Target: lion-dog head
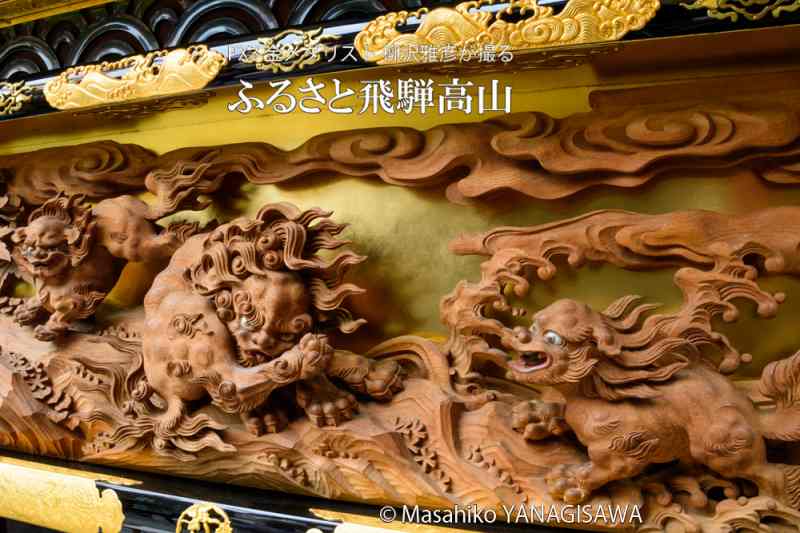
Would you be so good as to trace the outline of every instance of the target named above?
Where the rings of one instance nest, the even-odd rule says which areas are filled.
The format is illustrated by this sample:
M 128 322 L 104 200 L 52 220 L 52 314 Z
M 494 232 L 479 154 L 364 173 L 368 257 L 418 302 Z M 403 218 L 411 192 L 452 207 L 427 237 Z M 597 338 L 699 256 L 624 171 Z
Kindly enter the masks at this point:
M 657 385 L 670 379 L 686 365 L 697 349 L 686 333 L 676 337 L 670 334 L 671 318 L 664 315 L 654 315 L 642 321 L 642 315 L 654 305 L 635 305 L 640 298 L 628 296 L 615 302 L 603 313 L 597 312 L 584 303 L 569 299 L 558 300 L 535 314 L 530 329 L 517 328 L 514 350 L 518 355 L 509 365 L 513 379 L 526 384 L 579 387 L 583 395 L 611 400 L 630 398 L 649 398 L 658 395 Z

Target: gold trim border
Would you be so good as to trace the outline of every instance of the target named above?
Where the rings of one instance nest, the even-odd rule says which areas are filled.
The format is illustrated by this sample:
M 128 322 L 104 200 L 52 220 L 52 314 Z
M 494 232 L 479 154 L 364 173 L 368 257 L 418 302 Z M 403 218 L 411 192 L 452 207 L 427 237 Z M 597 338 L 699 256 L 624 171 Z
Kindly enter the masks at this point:
M 376 533 L 380 532 L 391 533 L 395 531 L 400 531 L 406 533 L 475 533 L 475 531 L 424 524 L 411 524 L 398 521 L 387 523 L 382 521 L 378 518 L 357 514 L 340 512 L 324 509 L 310 508 L 309 512 L 318 518 L 342 523 L 334 529 L 335 533 Z
M 122 504 L 115 491 L 109 489 L 99 490 L 91 476 L 72 474 L 66 469 L 0 457 L 0 517 L 51 529 L 73 533 L 97 533 L 99 528 L 105 533 L 120 533 L 125 518 Z

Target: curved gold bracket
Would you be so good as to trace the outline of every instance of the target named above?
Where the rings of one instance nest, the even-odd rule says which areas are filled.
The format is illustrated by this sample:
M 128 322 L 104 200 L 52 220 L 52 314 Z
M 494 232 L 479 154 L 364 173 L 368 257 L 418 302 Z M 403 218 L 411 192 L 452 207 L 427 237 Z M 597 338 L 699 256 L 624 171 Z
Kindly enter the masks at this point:
M 477 10 L 479 7 L 496 3 L 500 0 L 479 0 L 460 3 L 453 8 L 443 7 L 429 11 L 425 8 L 412 12 L 403 11 L 386 14 L 372 21 L 355 38 L 355 47 L 364 60 L 381 64 L 431 62 L 430 53 L 418 55 L 421 48 L 432 48 L 441 52 L 453 46 L 457 51 L 491 48 L 508 51 L 603 42 L 619 40 L 630 31 L 640 29 L 653 17 L 660 6 L 660 0 L 570 0 L 557 15 L 552 8 L 539 6 L 537 0 L 512 0 L 509 6 L 495 13 Z M 413 34 L 401 34 L 396 27 L 423 16 L 420 26 Z M 505 19 L 511 15 L 521 16 L 519 22 L 510 22 Z
M 44 94 L 49 104 L 55 108 L 65 110 L 200 90 L 216 77 L 227 61 L 223 55 L 202 45 L 195 45 L 188 48 L 153 52 L 146 55 L 132 56 L 116 62 L 73 67 L 66 70 L 45 85 Z M 129 69 L 119 78 L 112 77 L 108 73 L 121 69 Z

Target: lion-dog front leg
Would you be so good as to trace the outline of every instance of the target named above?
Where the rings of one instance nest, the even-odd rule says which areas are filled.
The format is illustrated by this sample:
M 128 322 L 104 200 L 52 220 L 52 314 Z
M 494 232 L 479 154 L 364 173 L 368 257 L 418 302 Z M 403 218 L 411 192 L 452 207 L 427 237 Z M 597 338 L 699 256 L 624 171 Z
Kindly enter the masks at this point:
M 388 360 L 377 360 L 344 351 L 337 351 L 326 370 L 326 375 L 340 380 L 352 390 L 376 400 L 389 401 L 395 394 L 403 389 L 403 378 L 402 369 L 396 361 Z
M 580 432 L 585 439 L 587 434 L 597 433 L 588 444 L 588 453 L 591 461 L 581 464 L 559 465 L 551 469 L 545 478 L 551 495 L 570 504 L 577 504 L 587 500 L 594 490 L 612 481 L 634 476 L 644 470 L 649 463 L 649 453 L 658 443 L 658 438 L 647 438 L 645 432 L 633 432 L 623 435 L 614 432 L 619 429 L 620 421 L 612 418 L 595 426 L 591 433 L 579 425 Z M 513 406 L 511 423 L 514 430 L 522 434 L 526 440 L 536 441 L 568 433 L 571 429 L 565 418 L 565 404 L 535 400 L 526 400 Z
M 215 402 L 228 412 L 238 412 L 249 431 L 258 435 L 265 431 L 277 431 L 281 426 L 282 416 L 278 413 L 268 411 L 262 412 L 258 409 L 265 410 L 265 404 L 270 396 L 275 390 L 295 382 L 318 378 L 329 364 L 333 351 L 324 335 L 307 333 L 297 345 L 270 362 L 248 368 L 237 365 L 218 368 L 219 379 L 214 379 L 209 382 L 207 389 Z
M 352 418 L 358 410 L 358 402 L 352 394 L 339 388 L 329 380 L 328 376 L 338 379 L 349 388 L 354 391 L 377 400 L 387 401 L 403 388 L 402 369 L 398 363 L 390 360 L 378 361 L 349 352 L 338 351 L 331 360 L 324 374 L 298 383 L 296 391 L 297 402 L 305 411 L 310 420 L 319 427 L 330 426 L 334 427 Z
M 643 471 L 652 461 L 652 453 L 658 448 L 659 442 L 658 438 L 641 431 L 634 431 L 626 433 L 620 433 L 593 441 L 588 446 L 589 462 L 575 465 L 560 465 L 553 468 L 545 477 L 551 495 L 564 501 L 569 504 L 578 504 L 589 498 L 593 491 L 613 481 L 634 477 Z
M 348 392 L 340 389 L 335 385 L 324 375 L 320 375 L 308 380 L 297 383 L 296 396 L 297 402 L 305 411 L 312 423 L 319 427 L 330 426 L 334 427 L 352 418 L 358 410 L 358 404 L 354 396 Z
M 525 440 L 532 441 L 542 440 L 554 436 L 560 436 L 568 433 L 570 429 L 564 417 L 565 404 L 536 400 L 526 400 L 513 405 L 511 424 L 514 430 L 522 434 Z
M 104 293 L 77 288 L 74 294 L 50 299 L 53 307 L 53 312 L 45 324 L 37 326 L 34 330 L 34 336 L 41 341 L 53 341 L 64 335 L 75 321 L 80 320 L 92 315 L 104 297 Z

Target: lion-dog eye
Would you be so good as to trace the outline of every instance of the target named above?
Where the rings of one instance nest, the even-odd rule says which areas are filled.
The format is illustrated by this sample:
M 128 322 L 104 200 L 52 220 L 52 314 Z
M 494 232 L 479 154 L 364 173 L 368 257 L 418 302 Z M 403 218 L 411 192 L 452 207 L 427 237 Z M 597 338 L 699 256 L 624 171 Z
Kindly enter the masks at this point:
M 565 342 L 563 337 L 556 332 L 551 330 L 545 332 L 543 337 L 545 342 L 552 345 L 560 346 L 564 346 Z

